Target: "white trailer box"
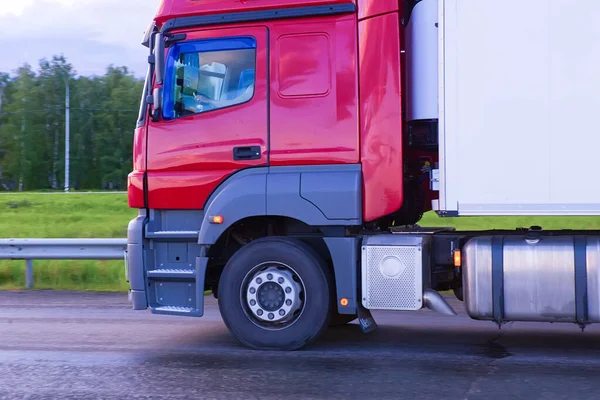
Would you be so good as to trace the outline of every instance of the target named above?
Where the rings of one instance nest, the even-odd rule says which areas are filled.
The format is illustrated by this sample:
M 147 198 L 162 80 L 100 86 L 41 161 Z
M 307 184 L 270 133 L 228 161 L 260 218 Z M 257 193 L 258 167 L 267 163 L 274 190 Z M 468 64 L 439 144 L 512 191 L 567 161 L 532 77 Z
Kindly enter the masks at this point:
M 600 169 L 600 131 L 596 117 L 600 116 L 600 0 L 438 0 L 439 125 L 440 155 L 439 177 L 440 200 L 433 208 L 454 215 L 600 215 L 600 180 L 594 177 Z

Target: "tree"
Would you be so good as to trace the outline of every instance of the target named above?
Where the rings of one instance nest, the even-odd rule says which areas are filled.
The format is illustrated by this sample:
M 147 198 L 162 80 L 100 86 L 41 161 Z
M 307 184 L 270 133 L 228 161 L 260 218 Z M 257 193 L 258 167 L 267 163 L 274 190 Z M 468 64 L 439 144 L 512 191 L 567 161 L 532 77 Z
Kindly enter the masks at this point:
M 79 189 L 125 189 L 127 176 L 130 170 L 132 161 L 132 143 L 143 80 L 137 78 L 125 67 L 109 66 L 104 76 L 98 77 L 77 76 L 73 67 L 64 56 L 53 56 L 51 60 L 42 59 L 36 72 L 27 63 L 19 68 L 12 77 L 0 72 L 0 190 L 23 190 L 60 189 L 64 184 L 64 167 L 65 93 L 67 81 L 70 89 L 71 107 L 70 130 L 70 186 Z

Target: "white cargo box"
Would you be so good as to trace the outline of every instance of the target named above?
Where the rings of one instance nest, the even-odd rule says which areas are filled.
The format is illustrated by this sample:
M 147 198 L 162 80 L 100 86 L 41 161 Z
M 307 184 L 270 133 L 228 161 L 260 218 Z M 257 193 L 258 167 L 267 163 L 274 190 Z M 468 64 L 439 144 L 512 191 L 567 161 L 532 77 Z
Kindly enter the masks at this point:
M 439 203 L 433 208 L 459 215 L 600 215 L 600 179 L 595 177 L 600 168 L 600 131 L 596 118 L 600 117 L 600 0 L 438 0 L 439 32 L 439 112 L 440 132 Z

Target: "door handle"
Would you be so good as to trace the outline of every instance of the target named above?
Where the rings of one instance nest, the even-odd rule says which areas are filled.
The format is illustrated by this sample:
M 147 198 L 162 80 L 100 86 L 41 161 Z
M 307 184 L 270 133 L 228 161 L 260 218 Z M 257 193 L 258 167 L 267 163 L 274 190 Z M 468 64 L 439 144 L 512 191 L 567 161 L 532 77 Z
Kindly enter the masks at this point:
M 249 146 L 247 147 L 235 147 L 233 150 L 233 156 L 234 160 L 252 160 L 261 158 L 261 150 L 260 146 Z

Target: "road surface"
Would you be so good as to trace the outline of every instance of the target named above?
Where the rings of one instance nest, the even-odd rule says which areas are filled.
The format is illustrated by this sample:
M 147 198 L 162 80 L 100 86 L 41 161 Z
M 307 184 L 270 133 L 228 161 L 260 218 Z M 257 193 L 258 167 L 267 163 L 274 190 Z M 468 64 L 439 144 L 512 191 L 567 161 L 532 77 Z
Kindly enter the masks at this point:
M 374 313 L 380 329 L 369 335 L 362 334 L 356 324 L 332 329 L 316 344 L 305 350 L 291 353 L 250 351 L 238 344 L 229 334 L 221 320 L 215 300 L 208 301 L 205 319 L 196 319 L 153 315 L 146 311 L 131 311 L 125 295 L 42 291 L 0 293 L 0 398 L 81 399 L 159 399 L 377 399 L 600 399 L 600 327 L 591 326 L 583 334 L 577 326 L 553 324 L 510 324 L 499 330 L 494 324 L 469 320 L 457 301 L 451 301 L 460 313 L 456 318 L 427 311 L 415 313 Z

